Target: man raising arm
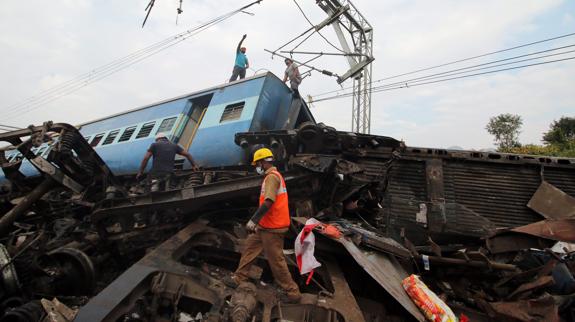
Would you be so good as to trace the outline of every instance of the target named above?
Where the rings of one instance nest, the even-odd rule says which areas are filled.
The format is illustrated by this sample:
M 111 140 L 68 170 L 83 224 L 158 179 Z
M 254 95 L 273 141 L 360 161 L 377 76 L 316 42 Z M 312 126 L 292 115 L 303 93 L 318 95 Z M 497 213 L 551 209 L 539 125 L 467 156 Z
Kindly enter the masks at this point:
M 247 35 L 244 35 L 238 44 L 236 51 L 236 55 L 235 62 L 233 70 L 232 75 L 229 81 L 231 82 L 237 80 L 238 75 L 240 79 L 245 79 L 246 69 L 249 68 L 249 64 L 246 54 L 246 48 L 241 46 Z

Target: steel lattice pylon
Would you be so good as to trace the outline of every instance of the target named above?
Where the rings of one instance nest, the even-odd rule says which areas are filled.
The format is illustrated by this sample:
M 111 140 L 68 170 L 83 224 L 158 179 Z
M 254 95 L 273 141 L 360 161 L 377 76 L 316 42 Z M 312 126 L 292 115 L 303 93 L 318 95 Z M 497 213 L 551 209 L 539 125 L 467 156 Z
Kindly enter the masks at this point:
M 364 68 L 362 73 L 359 78 L 354 78 L 353 83 L 352 121 L 352 132 L 356 132 L 369 134 L 371 129 L 371 101 L 372 79 L 372 65 L 370 64 Z M 371 53 L 371 42 L 369 50 Z M 370 31 L 370 38 L 372 34 Z
M 339 77 L 338 82 L 341 83 L 351 76 L 353 80 L 352 122 L 351 127 L 353 132 L 366 133 L 370 133 L 371 121 L 371 98 L 372 78 L 373 44 L 373 28 L 363 16 L 349 0 L 323 0 L 316 3 L 331 16 L 337 16 L 337 20 L 332 23 L 340 43 L 346 53 L 355 54 L 346 56 L 350 67 L 349 71 Z M 344 28 L 352 42 L 352 49 L 348 43 L 342 28 Z M 339 15 L 338 12 L 344 12 Z

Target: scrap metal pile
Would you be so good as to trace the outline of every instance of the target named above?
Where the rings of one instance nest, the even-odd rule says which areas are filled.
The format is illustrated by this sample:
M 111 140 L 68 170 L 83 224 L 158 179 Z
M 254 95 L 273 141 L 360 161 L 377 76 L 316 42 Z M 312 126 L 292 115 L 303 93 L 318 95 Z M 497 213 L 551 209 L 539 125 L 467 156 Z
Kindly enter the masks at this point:
M 285 249 L 289 267 L 304 296 L 299 304 L 282 303 L 265 258 L 260 258 L 251 273 L 251 280 L 233 290 L 221 281 L 237 267 L 246 232 L 243 226 L 256 206 L 261 179 L 247 166 L 178 172 L 156 192 L 132 175 L 114 176 L 75 128 L 65 124 L 46 124 L 0 135 L 0 141 L 8 142 L 22 153 L 24 160 L 7 160 L 1 149 L 0 162 L 7 181 L 0 189 L 0 301 L 1 321 L 153 321 L 425 321 L 425 317 L 402 287 L 402 280 L 415 273 L 460 317 L 465 316 L 471 321 L 575 321 L 575 253 L 571 243 L 575 243 L 575 160 L 567 159 L 406 147 L 403 143 L 388 137 L 341 132 L 321 124 L 305 124 L 296 130 L 236 134 L 236 143 L 244 149 L 246 162 L 253 151 L 263 145 L 272 149 L 287 183 L 293 223 Z M 316 230 L 315 256 L 321 264 L 307 285 L 308 276 L 300 276 L 292 251 L 296 234 L 310 216 L 337 227 L 343 236 L 337 239 Z M 32 151 L 46 143 L 52 147 L 46 159 L 36 156 Z M 32 165 L 40 175 L 25 177 L 20 169 Z

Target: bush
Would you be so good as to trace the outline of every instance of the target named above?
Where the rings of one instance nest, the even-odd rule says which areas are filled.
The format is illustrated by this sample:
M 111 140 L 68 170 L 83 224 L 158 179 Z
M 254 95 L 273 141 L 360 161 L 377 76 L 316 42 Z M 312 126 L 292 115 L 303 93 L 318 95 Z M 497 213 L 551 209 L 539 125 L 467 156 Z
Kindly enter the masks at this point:
M 541 145 L 529 144 L 518 147 L 511 148 L 501 152 L 521 154 L 540 155 L 562 157 L 575 157 L 575 141 L 571 141 L 563 144 L 550 144 L 542 146 Z

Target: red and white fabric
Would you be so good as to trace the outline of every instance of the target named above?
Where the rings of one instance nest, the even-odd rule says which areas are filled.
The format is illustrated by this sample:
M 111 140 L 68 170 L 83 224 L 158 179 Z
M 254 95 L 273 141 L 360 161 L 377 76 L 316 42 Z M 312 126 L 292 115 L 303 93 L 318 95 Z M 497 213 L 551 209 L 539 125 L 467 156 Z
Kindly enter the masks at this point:
M 298 267 L 301 275 L 311 273 L 307 280 L 306 284 L 308 284 L 313 274 L 314 269 L 321 266 L 314 256 L 315 241 L 315 237 L 313 233 L 313 229 L 322 223 L 312 218 L 307 220 L 304 227 L 295 240 L 295 253 Z

